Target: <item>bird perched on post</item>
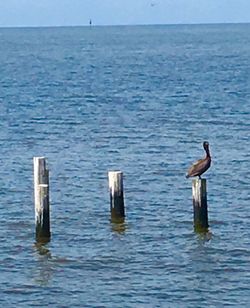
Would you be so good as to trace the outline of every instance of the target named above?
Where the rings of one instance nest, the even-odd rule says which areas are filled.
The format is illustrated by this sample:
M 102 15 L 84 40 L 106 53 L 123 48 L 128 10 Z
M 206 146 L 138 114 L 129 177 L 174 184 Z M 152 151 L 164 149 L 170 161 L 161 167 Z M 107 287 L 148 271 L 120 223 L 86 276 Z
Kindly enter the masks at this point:
M 208 170 L 211 164 L 211 158 L 209 150 L 209 144 L 206 140 L 204 143 L 203 141 L 203 147 L 206 153 L 206 154 L 205 158 L 201 159 L 200 159 L 193 164 L 189 169 L 186 175 L 186 178 L 198 176 L 201 178 L 201 175 Z

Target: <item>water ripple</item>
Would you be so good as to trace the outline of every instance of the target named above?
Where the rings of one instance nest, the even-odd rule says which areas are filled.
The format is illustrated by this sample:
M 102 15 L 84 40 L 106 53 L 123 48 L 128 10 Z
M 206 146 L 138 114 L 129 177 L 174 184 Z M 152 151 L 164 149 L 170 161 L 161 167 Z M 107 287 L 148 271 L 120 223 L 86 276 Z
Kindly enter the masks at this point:
M 0 285 L 1 301 L 5 307 L 58 307 L 198 307 L 202 306 L 217 307 L 224 306 L 247 307 L 249 303 L 250 266 L 249 191 L 249 128 L 250 124 L 248 75 L 249 71 L 249 25 L 201 25 L 194 26 L 116 27 L 23 29 L 1 29 L 0 55 L 2 66 L 0 73 L 0 118 L 1 166 L 0 189 L 1 232 Z M 32 170 L 32 156 L 47 156 L 50 170 L 52 239 L 45 245 L 37 245 L 34 241 L 34 222 Z M 185 172 L 191 162 L 203 155 L 202 140 L 210 140 L 213 163 L 207 175 L 208 187 L 209 229 L 207 233 L 196 234 L 193 229 L 192 197 L 191 182 L 185 179 Z M 110 223 L 107 170 L 121 169 L 124 173 L 126 220 L 123 224 Z

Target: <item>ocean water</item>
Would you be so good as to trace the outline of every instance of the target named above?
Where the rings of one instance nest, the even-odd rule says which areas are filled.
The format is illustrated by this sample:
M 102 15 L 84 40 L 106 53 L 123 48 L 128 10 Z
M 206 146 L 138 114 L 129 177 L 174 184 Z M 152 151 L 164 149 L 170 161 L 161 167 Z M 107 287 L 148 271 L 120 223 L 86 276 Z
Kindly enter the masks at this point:
M 0 302 L 5 307 L 241 307 L 248 307 L 250 300 L 250 161 L 249 157 L 250 149 L 250 24 L 234 25 L 196 25 L 121 27 L 24 28 L 0 29 L 0 239 Z M 50 171 L 51 223 L 52 240 L 44 246 L 35 242 L 33 187 L 33 156 L 46 156 Z M 209 140 L 212 156 L 212 166 L 205 175 L 208 185 L 209 233 L 197 234 L 193 228 L 193 218 L 191 181 L 185 178 L 185 172 L 192 162 L 204 155 L 202 145 L 203 140 Z M 124 172 L 126 219 L 123 225 L 110 223 L 108 182 L 107 175 L 108 170 L 120 170 Z

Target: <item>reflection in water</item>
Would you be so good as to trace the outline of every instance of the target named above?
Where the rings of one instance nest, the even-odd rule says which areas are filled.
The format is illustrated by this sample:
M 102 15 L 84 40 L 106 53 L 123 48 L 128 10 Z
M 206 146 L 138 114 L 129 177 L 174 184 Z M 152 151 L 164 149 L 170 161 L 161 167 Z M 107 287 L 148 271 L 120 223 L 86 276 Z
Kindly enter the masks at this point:
M 33 246 L 35 246 L 37 251 L 40 256 L 47 256 L 47 258 L 51 258 L 51 254 L 49 249 L 45 246 L 47 245 L 43 243 L 35 243 L 35 245 Z
M 198 226 L 194 226 L 194 230 L 197 235 L 199 236 L 200 240 L 205 241 L 205 242 L 210 241 L 212 237 L 212 232 L 208 229 L 210 228 L 206 228 Z
M 51 280 L 51 279 L 53 272 L 53 268 L 51 260 L 52 258 L 50 251 L 48 247 L 46 247 L 46 243 L 36 242 L 34 246 L 36 254 L 35 255 L 37 260 L 37 264 L 36 268 L 37 270 L 35 273 L 35 278 L 34 276 L 35 283 L 43 286 L 47 286 Z
M 112 217 L 111 220 L 111 227 L 112 231 L 116 232 L 120 234 L 124 234 L 126 230 L 127 224 L 126 226 L 125 219 L 124 217 L 118 217 L 120 218 L 114 217 Z

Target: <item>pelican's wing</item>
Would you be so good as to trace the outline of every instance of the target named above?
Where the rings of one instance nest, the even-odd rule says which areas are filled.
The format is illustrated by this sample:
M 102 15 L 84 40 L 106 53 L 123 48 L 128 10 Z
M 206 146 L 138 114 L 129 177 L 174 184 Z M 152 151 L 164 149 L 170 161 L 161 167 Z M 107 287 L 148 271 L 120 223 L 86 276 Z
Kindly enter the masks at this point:
M 204 163 L 205 165 L 205 163 L 204 159 L 200 159 L 196 161 L 189 169 L 187 173 L 188 176 L 197 176 L 195 175 L 199 174 L 200 168 L 201 170 Z

